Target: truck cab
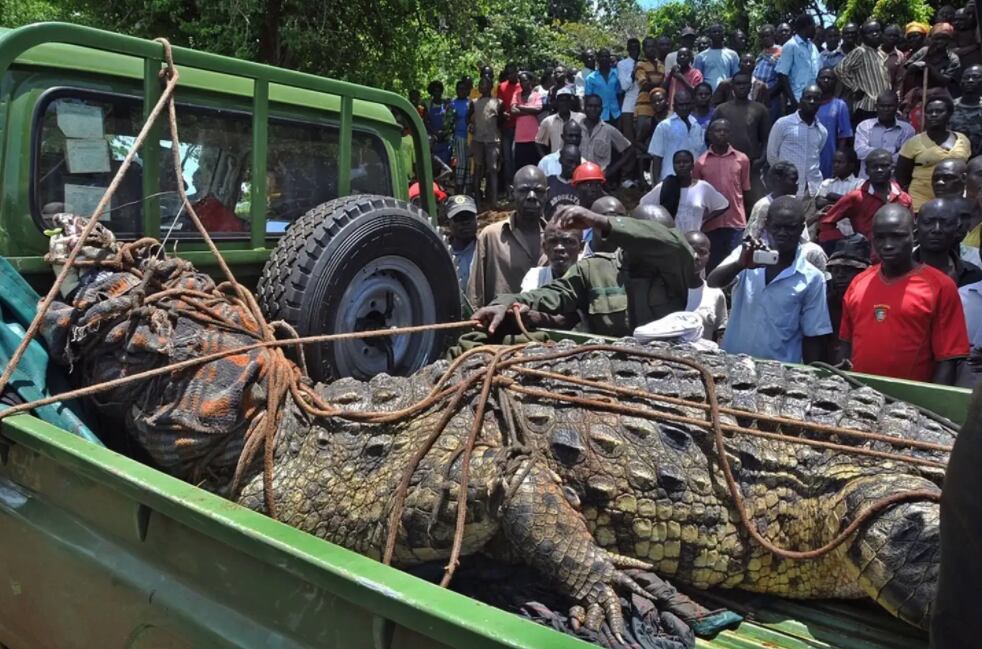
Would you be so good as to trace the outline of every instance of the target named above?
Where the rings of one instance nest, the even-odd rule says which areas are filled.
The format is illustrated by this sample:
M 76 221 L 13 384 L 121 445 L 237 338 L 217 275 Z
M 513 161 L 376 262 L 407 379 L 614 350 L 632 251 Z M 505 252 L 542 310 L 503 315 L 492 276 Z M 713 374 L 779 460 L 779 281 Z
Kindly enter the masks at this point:
M 303 335 L 460 319 L 461 297 L 453 278 L 453 264 L 435 227 L 436 203 L 428 192 L 417 207 L 406 203 L 410 178 L 417 174 L 422 187 L 433 183 L 429 164 L 410 168 L 412 160 L 430 160 L 428 141 L 418 113 L 404 98 L 386 91 L 175 47 L 173 52 L 181 77 L 175 92 L 180 168 L 176 168 L 166 114 L 155 124 L 100 219 L 124 242 L 150 236 L 206 272 L 217 273 L 218 265 L 181 203 L 176 184 L 182 183 L 194 209 L 238 280 L 256 293 L 271 319 L 286 321 Z M 70 25 L 42 24 L 0 31 L 0 148 L 0 253 L 42 294 L 54 277 L 44 260 L 52 216 L 62 211 L 89 216 L 112 180 L 162 91 L 162 44 Z M 351 374 L 369 376 L 381 371 L 407 373 L 435 359 L 449 343 L 445 336 L 422 334 L 404 337 L 391 348 L 348 342 L 309 350 L 315 357 L 315 379 Z M 390 218 L 382 240 L 366 241 L 364 222 Z M 303 243 L 316 229 L 324 248 L 315 250 Z M 393 253 L 380 263 L 374 258 L 387 241 Z M 304 230 L 287 242 L 288 231 Z M 345 200 L 364 197 L 356 207 Z M 279 246 L 279 258 L 267 263 Z M 305 226 L 292 227 L 306 216 Z

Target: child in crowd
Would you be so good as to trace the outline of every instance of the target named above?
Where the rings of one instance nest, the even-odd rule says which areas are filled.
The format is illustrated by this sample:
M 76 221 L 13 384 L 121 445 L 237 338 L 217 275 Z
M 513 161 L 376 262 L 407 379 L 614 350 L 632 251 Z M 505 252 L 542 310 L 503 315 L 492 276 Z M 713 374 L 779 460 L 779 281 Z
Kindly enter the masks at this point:
M 816 196 L 816 209 L 822 209 L 832 205 L 845 195 L 862 184 L 863 180 L 856 177 L 858 166 L 858 156 L 853 148 L 844 149 L 840 148 L 834 153 L 832 166 L 833 176 L 822 181 Z

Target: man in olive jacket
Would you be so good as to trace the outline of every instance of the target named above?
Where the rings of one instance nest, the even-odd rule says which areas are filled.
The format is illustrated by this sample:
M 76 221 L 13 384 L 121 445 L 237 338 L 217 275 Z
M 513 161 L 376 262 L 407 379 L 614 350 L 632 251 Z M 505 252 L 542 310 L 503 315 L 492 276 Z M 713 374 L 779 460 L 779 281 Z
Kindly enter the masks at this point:
M 473 317 L 485 326 L 489 335 L 493 335 L 514 303 L 522 306 L 523 322 L 533 326 L 550 326 L 552 316 L 578 311 L 589 333 L 618 337 L 631 335 L 635 327 L 685 309 L 689 286 L 699 282 L 694 269 L 694 257 L 681 232 L 657 222 L 626 217 L 606 217 L 579 206 L 564 206 L 555 215 L 562 228 L 594 229 L 593 248 L 599 252 L 576 263 L 563 276 L 540 288 L 514 295 L 499 295 L 492 303 L 476 312 Z

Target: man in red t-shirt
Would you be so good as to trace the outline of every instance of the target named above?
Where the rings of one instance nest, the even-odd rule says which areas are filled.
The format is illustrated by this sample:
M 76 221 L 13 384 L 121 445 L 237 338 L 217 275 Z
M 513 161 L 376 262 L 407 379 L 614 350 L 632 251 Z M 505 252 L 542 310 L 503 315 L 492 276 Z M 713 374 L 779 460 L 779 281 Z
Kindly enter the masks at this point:
M 955 379 L 958 359 L 968 356 L 969 348 L 965 319 L 956 285 L 945 274 L 927 265 L 915 263 L 913 256 L 913 214 L 900 204 L 887 204 L 878 211 L 873 218 L 872 245 L 882 262 L 857 275 L 845 295 L 839 334 L 842 341 L 842 359 L 851 359 L 852 369 L 859 372 L 952 385 Z
M 877 149 L 867 154 L 866 167 L 869 179 L 858 188 L 842 196 L 819 221 L 819 241 L 829 254 L 833 251 L 835 243 L 846 237 L 840 222 L 844 220 L 849 220 L 849 227 L 844 230 L 861 234 L 869 240 L 871 236 L 873 217 L 883 205 L 896 203 L 909 209 L 912 205 L 912 199 L 892 177 L 894 166 L 891 153 L 885 149 Z

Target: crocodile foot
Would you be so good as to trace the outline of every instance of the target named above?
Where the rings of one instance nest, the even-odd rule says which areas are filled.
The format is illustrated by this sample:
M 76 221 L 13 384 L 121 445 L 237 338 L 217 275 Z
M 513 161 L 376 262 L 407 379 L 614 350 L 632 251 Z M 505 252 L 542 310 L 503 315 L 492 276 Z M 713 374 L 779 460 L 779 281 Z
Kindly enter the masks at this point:
M 605 620 L 608 624 L 611 631 L 622 644 L 626 629 L 620 599 L 616 591 L 615 585 L 646 598 L 653 598 L 630 577 L 615 568 L 611 572 L 608 566 L 604 566 L 603 572 L 611 575 L 606 579 L 598 579 L 591 584 L 585 596 L 581 599 L 581 603 L 571 607 L 569 613 L 571 624 L 575 630 L 581 625 L 593 631 L 598 631 Z
M 619 641 L 623 638 L 625 627 L 618 591 L 626 591 L 648 599 L 653 597 L 623 570 L 628 569 L 652 570 L 651 566 L 645 562 L 611 553 L 600 547 L 593 538 L 583 518 L 564 493 L 559 478 L 545 467 L 533 466 L 526 472 L 520 472 L 522 483 L 512 487 L 513 495 L 502 507 L 502 532 L 520 558 L 546 575 L 575 602 L 570 612 L 572 625 L 581 624 L 592 630 L 597 630 L 605 620 Z

